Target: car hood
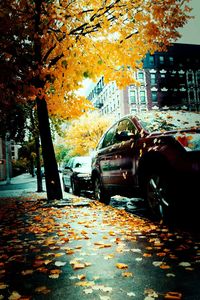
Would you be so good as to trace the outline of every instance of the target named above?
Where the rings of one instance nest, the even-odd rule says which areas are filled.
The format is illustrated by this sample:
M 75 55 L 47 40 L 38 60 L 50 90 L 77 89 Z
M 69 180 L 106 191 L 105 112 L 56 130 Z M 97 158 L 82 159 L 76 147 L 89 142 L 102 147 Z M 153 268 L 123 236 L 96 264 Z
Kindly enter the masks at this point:
M 76 167 L 78 168 L 74 168 L 73 171 L 77 173 L 82 173 L 85 174 L 83 173 L 91 174 L 91 168 L 89 167 Z

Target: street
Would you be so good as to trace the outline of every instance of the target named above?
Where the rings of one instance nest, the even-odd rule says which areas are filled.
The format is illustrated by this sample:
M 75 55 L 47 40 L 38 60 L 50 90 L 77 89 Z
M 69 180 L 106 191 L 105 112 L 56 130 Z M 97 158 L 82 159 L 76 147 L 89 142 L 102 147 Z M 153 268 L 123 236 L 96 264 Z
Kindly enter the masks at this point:
M 200 288 L 199 284 L 200 268 L 200 243 L 199 236 L 195 233 L 179 229 L 172 231 L 165 226 L 153 222 L 144 217 L 131 213 L 125 211 L 125 200 L 121 198 L 121 207 L 119 197 L 108 206 L 87 198 L 72 196 L 66 193 L 65 200 L 48 202 L 45 198 L 45 193 L 36 193 L 31 190 L 34 182 L 30 182 L 29 189 L 19 197 L 1 198 L 0 229 L 1 238 L 0 253 L 0 299 L 50 299 L 55 300 L 93 299 L 112 300 L 131 299 L 141 300 L 160 299 L 177 299 L 196 300 L 200 299 Z

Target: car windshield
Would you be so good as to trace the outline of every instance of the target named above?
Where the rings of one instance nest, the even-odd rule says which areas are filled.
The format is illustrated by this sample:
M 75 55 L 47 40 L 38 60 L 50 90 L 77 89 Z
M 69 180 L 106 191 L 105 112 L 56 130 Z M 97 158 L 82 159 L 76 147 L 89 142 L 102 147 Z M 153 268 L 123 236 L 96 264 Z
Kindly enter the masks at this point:
M 144 129 L 149 132 L 160 131 L 162 132 L 174 130 L 189 129 L 193 128 L 200 127 L 200 113 L 191 112 L 183 111 L 149 111 L 147 112 L 141 113 L 137 115 L 137 118 Z
M 91 165 L 91 158 L 89 157 L 80 157 L 75 159 L 73 164 L 75 168 L 86 167 L 90 167 Z

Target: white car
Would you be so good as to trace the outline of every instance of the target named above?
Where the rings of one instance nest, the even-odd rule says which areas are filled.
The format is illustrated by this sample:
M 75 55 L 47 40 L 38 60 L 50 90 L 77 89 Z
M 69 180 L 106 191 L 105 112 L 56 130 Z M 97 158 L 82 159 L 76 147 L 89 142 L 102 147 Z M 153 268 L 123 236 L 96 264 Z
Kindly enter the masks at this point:
M 67 164 L 65 166 L 63 170 L 62 176 L 64 188 L 65 192 L 69 192 L 71 188 L 74 195 L 80 195 L 81 190 L 82 191 L 90 190 L 92 189 L 91 178 L 91 157 L 89 156 L 78 156 L 71 158 Z

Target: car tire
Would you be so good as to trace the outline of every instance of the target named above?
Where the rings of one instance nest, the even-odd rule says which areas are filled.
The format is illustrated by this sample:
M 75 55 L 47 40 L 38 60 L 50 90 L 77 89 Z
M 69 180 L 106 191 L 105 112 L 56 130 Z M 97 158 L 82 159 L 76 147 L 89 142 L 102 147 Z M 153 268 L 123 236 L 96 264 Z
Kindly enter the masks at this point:
M 72 193 L 77 196 L 80 196 L 80 190 L 72 178 L 71 185 L 72 189 Z
M 158 170 L 155 170 L 155 171 L 151 173 L 146 177 L 145 188 L 145 198 L 147 205 L 154 220 L 158 221 L 162 221 L 165 223 L 171 223 L 173 219 L 172 211 L 172 205 L 174 205 L 174 197 L 170 182 L 169 181 L 169 176 Z
M 68 187 L 64 186 L 64 191 L 68 193 L 69 193 L 69 189 L 70 190 Z
M 93 181 L 93 188 L 94 196 L 95 200 L 97 200 L 105 204 L 109 204 L 110 202 L 110 196 L 107 192 L 106 194 L 103 188 L 99 177 L 95 177 L 95 179 Z

